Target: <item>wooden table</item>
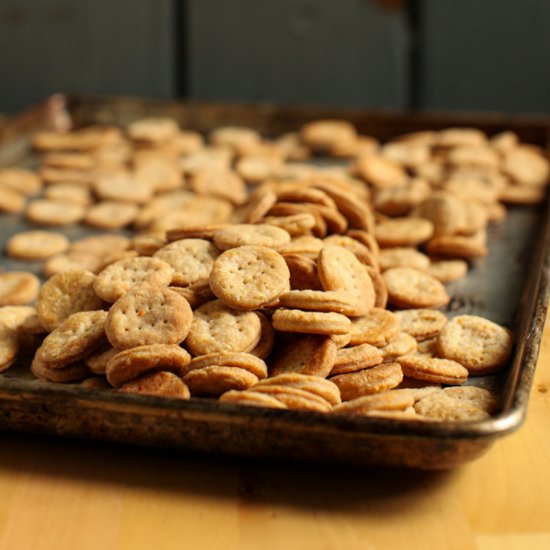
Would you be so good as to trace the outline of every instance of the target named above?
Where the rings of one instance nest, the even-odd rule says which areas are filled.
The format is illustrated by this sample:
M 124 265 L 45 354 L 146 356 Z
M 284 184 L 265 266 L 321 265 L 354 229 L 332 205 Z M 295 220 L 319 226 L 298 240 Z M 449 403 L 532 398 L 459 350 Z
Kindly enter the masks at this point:
M 0 550 L 72 550 L 259 549 L 423 549 L 537 550 L 550 548 L 550 323 L 547 324 L 527 421 L 519 432 L 500 441 L 479 460 L 451 472 L 424 472 L 371 469 L 332 469 L 310 466 L 285 466 L 219 458 L 190 457 L 171 452 L 0 433 Z

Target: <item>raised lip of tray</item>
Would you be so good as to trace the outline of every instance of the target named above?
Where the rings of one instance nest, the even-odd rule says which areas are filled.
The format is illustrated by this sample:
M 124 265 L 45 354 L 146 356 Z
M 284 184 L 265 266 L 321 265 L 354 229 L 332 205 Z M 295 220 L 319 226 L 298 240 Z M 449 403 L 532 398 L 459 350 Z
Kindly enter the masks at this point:
M 145 396 L 116 395 L 69 386 L 46 384 L 4 376 L 0 377 L 0 401 L 26 400 L 39 401 L 58 397 L 76 401 L 84 407 L 95 408 L 107 405 L 110 410 L 131 413 L 174 413 L 180 416 L 199 417 L 229 423 L 247 421 L 267 422 L 300 430 L 309 430 L 313 427 L 333 433 L 350 432 L 363 435 L 385 435 L 408 439 L 415 438 L 445 440 L 493 440 L 516 430 L 525 419 L 530 391 L 542 337 L 550 293 L 550 199 L 546 202 L 543 226 L 530 266 L 518 307 L 517 334 L 526 336 L 516 343 L 510 373 L 503 391 L 504 397 L 503 412 L 488 419 L 472 422 L 431 422 L 342 415 L 333 415 L 304 411 L 262 410 L 200 399 L 185 401 Z M 0 146 L 30 131 L 38 120 L 50 120 L 52 103 L 59 107 L 60 101 L 67 105 L 69 111 L 80 106 L 108 104 L 114 108 L 125 103 L 150 105 L 153 112 L 167 106 L 190 109 L 235 109 L 239 112 L 254 109 L 274 114 L 284 112 L 286 116 L 299 113 L 302 118 L 316 119 L 322 116 L 367 117 L 397 121 L 401 118 L 424 127 L 474 124 L 478 127 L 503 128 L 526 131 L 543 138 L 548 145 L 550 133 L 550 118 L 493 114 L 451 113 L 411 113 L 318 107 L 276 106 L 271 104 L 225 103 L 194 101 L 173 101 L 103 96 L 55 95 L 9 120 L 0 133 Z

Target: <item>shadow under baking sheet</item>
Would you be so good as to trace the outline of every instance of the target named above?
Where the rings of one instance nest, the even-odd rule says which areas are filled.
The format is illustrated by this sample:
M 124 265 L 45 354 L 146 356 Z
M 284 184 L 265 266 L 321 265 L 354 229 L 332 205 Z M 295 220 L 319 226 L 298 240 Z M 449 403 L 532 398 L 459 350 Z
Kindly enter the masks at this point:
M 404 468 L 324 466 L 285 461 L 245 459 L 241 458 L 192 454 L 148 448 L 137 448 L 124 445 L 62 439 L 33 435 L 0 433 L 0 440 L 3 451 L 0 457 L 0 472 L 14 477 L 24 475 L 34 478 L 63 479 L 63 483 L 108 487 L 117 491 L 132 489 L 169 496 L 194 495 L 258 505 L 290 505 L 295 508 L 338 513 L 361 509 L 372 514 L 387 514 L 383 502 L 401 498 L 404 505 L 414 505 L 416 495 L 438 490 L 452 482 L 455 475 L 452 471 L 424 471 Z

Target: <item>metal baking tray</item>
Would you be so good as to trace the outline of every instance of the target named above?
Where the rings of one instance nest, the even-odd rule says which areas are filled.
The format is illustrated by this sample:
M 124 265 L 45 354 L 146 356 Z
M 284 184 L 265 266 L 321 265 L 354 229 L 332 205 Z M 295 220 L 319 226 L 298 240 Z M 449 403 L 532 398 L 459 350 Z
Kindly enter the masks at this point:
M 432 469 L 450 468 L 479 457 L 495 440 L 518 429 L 526 416 L 529 394 L 538 357 L 550 290 L 550 211 L 548 205 L 510 208 L 506 222 L 491 228 L 489 238 L 490 256 L 477 262 L 464 279 L 449 286 L 453 299 L 448 307 L 449 316 L 466 313 L 483 315 L 512 329 L 516 344 L 510 367 L 500 374 L 472 379 L 475 384 L 493 388 L 500 398 L 500 412 L 486 421 L 438 423 L 244 407 L 205 399 L 178 400 L 116 393 L 111 390 L 88 390 L 75 385 L 51 384 L 32 379 L 26 363 L 0 374 L 0 429 L 176 448 L 187 451 L 264 458 L 361 465 L 388 465 Z M 11 119 L 0 134 L 0 166 L 12 164 L 31 166 L 36 162 L 28 146 L 31 132 L 62 125 L 68 112 L 76 128 L 92 123 L 124 125 L 142 116 L 172 116 L 182 127 L 206 132 L 217 126 L 231 124 L 252 126 L 268 136 L 298 129 L 305 122 L 321 118 L 346 118 L 355 124 L 360 132 L 385 140 L 402 133 L 453 126 L 474 126 L 491 134 L 508 129 L 515 131 L 523 141 L 549 148 L 550 120 L 493 115 L 419 114 L 256 104 L 226 104 L 185 101 L 163 101 L 115 97 L 61 96 L 57 95 Z M 0 237 L 3 244 L 10 235 L 27 227 L 16 215 L 0 217 Z M 39 264 L 1 259 L 2 269 L 39 270 Z M 76 226 L 65 231 L 73 239 L 89 231 Z

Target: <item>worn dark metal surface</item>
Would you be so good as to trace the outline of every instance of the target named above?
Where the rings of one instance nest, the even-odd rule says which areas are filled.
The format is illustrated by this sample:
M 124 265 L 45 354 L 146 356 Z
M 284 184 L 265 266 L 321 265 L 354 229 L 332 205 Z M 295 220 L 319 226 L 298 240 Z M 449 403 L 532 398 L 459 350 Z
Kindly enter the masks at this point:
M 432 423 L 249 408 L 202 399 L 184 401 L 118 394 L 109 390 L 87 390 L 74 385 L 57 385 L 33 380 L 25 363 L 0 375 L 0 427 L 9 430 L 36 432 L 177 448 L 201 452 L 334 463 L 402 465 L 419 468 L 449 468 L 474 459 L 488 449 L 494 440 L 517 429 L 525 418 L 530 389 L 538 355 L 550 292 L 550 217 L 548 205 L 539 207 L 511 208 L 506 222 L 490 231 L 490 256 L 475 265 L 466 278 L 452 285 L 453 300 L 449 306 L 449 314 L 469 313 L 480 314 L 512 328 L 516 344 L 510 368 L 500 374 L 472 379 L 474 384 L 492 387 L 500 396 L 501 412 L 488 420 L 465 423 Z M 363 132 L 385 139 L 409 131 L 458 125 L 474 125 L 490 133 L 510 128 L 524 140 L 547 147 L 550 123 L 539 119 L 505 117 L 418 115 L 251 105 L 169 102 L 122 98 L 69 97 L 67 106 L 76 126 L 92 123 L 124 124 L 141 116 L 167 114 L 177 119 L 182 126 L 206 131 L 222 124 L 246 124 L 272 135 L 297 128 L 307 120 L 337 116 L 348 118 Z M 34 160 L 28 149 L 30 133 L 38 128 L 55 126 L 59 110 L 59 97 L 29 110 L 13 120 L 0 138 L 0 166 L 12 163 L 32 165 Z M 1 216 L 0 224 L 1 242 L 25 226 L 18 217 Z M 40 265 L 3 259 L 3 268 L 39 270 Z M 85 230 L 77 227 L 66 230 L 70 238 L 81 236 Z

